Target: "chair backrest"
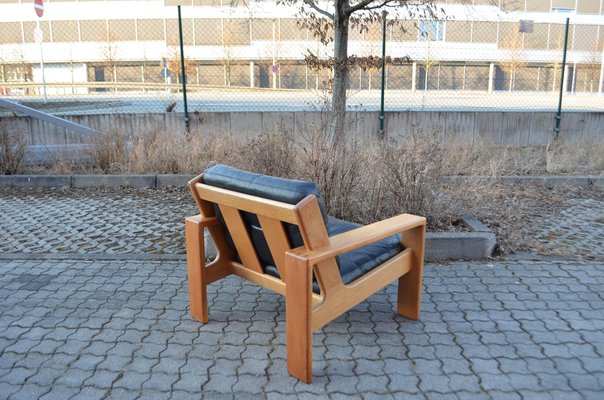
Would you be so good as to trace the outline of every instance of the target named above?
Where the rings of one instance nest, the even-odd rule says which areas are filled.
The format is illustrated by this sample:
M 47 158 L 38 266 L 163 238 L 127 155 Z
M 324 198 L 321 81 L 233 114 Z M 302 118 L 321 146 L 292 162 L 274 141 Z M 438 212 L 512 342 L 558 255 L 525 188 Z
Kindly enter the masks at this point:
M 204 172 L 201 181 L 191 183 L 191 189 L 203 216 L 216 216 L 221 222 L 224 229 L 224 243 L 233 253 L 234 258 L 247 268 L 260 273 L 267 273 L 274 276 L 284 277 L 285 265 L 285 251 L 301 246 L 313 247 L 304 226 L 306 222 L 301 216 L 297 205 L 304 203 L 314 203 L 313 228 L 326 232 L 326 217 L 323 200 L 317 185 L 313 183 L 272 177 L 243 171 L 223 165 L 217 165 Z

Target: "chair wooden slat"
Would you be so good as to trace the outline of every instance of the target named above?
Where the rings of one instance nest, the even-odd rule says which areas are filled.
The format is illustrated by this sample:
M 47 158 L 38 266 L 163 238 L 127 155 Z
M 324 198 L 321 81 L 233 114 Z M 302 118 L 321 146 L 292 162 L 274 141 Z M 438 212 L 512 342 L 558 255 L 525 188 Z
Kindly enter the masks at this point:
M 250 236 L 245 226 L 239 210 L 219 203 L 219 207 L 224 219 L 225 223 L 240 257 L 245 266 L 256 272 L 263 273 L 262 268 Z
M 299 228 L 307 249 L 312 250 L 327 247 L 330 242 L 325 224 L 321 215 L 320 209 L 316 198 L 309 196 L 302 200 L 298 205 L 296 212 L 299 222 Z M 343 286 L 343 284 L 336 261 L 335 255 L 316 264 L 314 271 L 322 294 L 326 297 L 330 288 Z
M 295 205 L 288 204 L 272 200 L 259 197 L 236 192 L 196 182 L 195 187 L 200 198 L 214 203 L 224 205 L 254 214 L 271 217 L 286 222 L 294 224 L 298 223 L 295 212 Z
M 282 222 L 276 219 L 258 215 L 258 218 L 268 245 L 272 256 L 280 275 L 281 279 L 285 282 L 285 253 L 291 249 L 291 246 L 288 239 Z

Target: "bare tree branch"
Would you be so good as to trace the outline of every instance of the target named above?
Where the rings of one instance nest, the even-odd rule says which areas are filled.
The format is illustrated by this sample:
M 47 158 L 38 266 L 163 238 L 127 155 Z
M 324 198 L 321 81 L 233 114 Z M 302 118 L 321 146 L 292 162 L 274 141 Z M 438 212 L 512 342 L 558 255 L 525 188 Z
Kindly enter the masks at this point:
M 304 3 L 309 6 L 316 11 L 321 14 L 333 20 L 334 19 L 334 15 L 322 9 L 317 6 L 314 0 L 303 0 Z
M 358 3 L 357 4 L 346 7 L 343 9 L 344 13 L 348 16 L 355 12 L 356 11 L 362 9 L 364 9 L 375 0 L 363 0 Z
M 367 10 L 372 10 L 381 8 L 386 6 L 393 2 L 392 0 L 384 0 L 383 2 L 377 5 L 373 6 L 368 6 L 363 9 Z

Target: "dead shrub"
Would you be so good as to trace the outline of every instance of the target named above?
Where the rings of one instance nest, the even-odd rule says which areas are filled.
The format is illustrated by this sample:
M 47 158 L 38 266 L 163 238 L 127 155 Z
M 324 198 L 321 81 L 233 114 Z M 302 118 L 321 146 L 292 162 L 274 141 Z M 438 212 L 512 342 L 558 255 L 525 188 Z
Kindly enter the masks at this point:
M 547 161 L 547 172 L 552 173 L 591 173 L 604 171 L 604 143 L 585 138 L 577 138 L 573 141 L 567 139 L 560 138 L 551 140 L 546 149 Z
M 115 173 L 128 171 L 128 148 L 127 135 L 117 130 L 99 133 L 91 137 L 89 150 L 92 161 L 95 166 L 101 169 L 102 173 Z
M 588 171 L 592 172 L 593 171 L 597 171 L 601 172 L 604 171 L 604 143 L 593 143 L 587 146 L 587 159 Z
M 7 175 L 16 174 L 19 170 L 20 166 L 25 154 L 25 148 L 27 144 L 24 133 L 10 128 L 5 122 L 0 122 L 0 173 Z
M 366 158 L 368 154 L 356 138 L 350 138 L 346 141 L 335 141 L 328 133 L 326 120 L 322 120 L 318 125 L 308 127 L 303 132 L 298 143 L 300 162 L 300 169 L 298 175 L 300 179 L 315 182 L 319 185 L 325 204 L 328 213 L 338 218 L 354 220 L 359 220 L 364 191 L 362 186 L 364 182 Z
M 452 173 L 451 166 L 456 163 L 448 157 L 448 149 L 435 134 L 416 132 L 399 143 L 393 140 L 385 141 L 380 148 L 380 161 L 383 165 L 380 176 L 384 192 L 382 201 L 383 217 L 394 215 L 403 212 L 426 216 L 432 227 L 450 225 L 452 213 L 454 214 L 452 201 L 444 195 L 442 190 L 445 184 L 443 177 Z
M 133 172 L 140 173 L 148 172 L 165 173 L 183 173 L 179 154 L 186 148 L 182 142 L 181 135 L 165 132 L 157 129 L 143 135 L 135 137 L 132 142 L 132 150 L 130 160 L 130 167 Z M 192 153 L 192 149 L 188 149 L 187 153 Z
M 244 145 L 240 153 L 242 156 L 239 164 L 241 168 L 263 174 L 282 177 L 293 178 L 297 178 L 297 146 L 292 134 L 284 129 L 279 129 L 262 134 L 252 139 Z
M 143 135 L 135 137 L 133 141 L 130 162 L 130 171 L 137 173 L 177 173 L 196 174 L 212 165 L 219 163 L 238 165 L 238 158 L 241 152 L 241 144 L 231 136 L 222 137 L 195 132 L 188 134 L 176 132 L 167 132 L 157 129 Z

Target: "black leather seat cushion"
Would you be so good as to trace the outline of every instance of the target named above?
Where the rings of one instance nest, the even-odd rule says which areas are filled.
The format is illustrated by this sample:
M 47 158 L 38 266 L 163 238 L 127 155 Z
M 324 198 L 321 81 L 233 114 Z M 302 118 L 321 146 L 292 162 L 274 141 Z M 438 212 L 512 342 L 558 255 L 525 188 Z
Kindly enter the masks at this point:
M 238 192 L 295 205 L 309 195 L 314 195 L 317 199 L 324 221 L 327 221 L 324 202 L 317 184 L 301 181 L 268 176 L 240 170 L 224 165 L 219 164 L 210 168 L 204 172 L 203 179 L 206 184 Z M 242 211 L 242 217 L 253 242 L 259 258 L 266 271 L 266 267 L 275 265 L 267 243 L 256 215 Z M 293 248 L 303 246 L 303 241 L 299 228 L 295 225 L 285 223 L 284 227 L 290 244 Z M 228 246 L 236 253 L 234 244 L 229 233 L 225 228 L 225 235 Z M 217 216 L 225 227 L 224 221 L 218 207 L 215 207 Z
M 209 185 L 269 199 L 294 205 L 309 195 L 313 195 L 317 198 L 322 215 L 325 221 L 327 220 L 324 202 L 317 184 L 298 180 L 293 180 L 258 174 L 240 170 L 224 165 L 218 164 L 205 171 L 203 175 L 204 182 Z
M 217 165 L 204 172 L 204 183 L 214 186 L 290 204 L 296 204 L 310 194 L 315 195 L 318 201 L 330 237 L 356 228 L 361 225 L 334 218 L 325 214 L 325 206 L 318 187 L 315 183 L 284 179 L 247 172 L 223 165 Z M 400 235 L 395 235 L 344 254 L 336 258 L 343 282 L 347 284 L 355 280 L 402 251 L 400 240 Z M 260 260 L 266 273 L 276 277 L 279 275 L 257 217 L 247 212 L 242 212 L 242 216 L 258 254 Z M 303 241 L 298 227 L 290 224 L 284 224 L 292 248 L 303 246 Z M 227 243 L 234 252 L 235 247 L 229 234 L 225 229 Z M 313 288 L 314 292 L 319 293 L 318 285 L 314 281 Z M 216 207 L 218 218 L 224 223 L 222 216 Z
M 373 269 L 402 251 L 401 239 L 400 235 L 394 235 L 378 241 L 364 246 L 358 249 L 343 254 L 338 257 L 339 267 L 343 282 L 347 284 L 362 276 Z M 362 225 L 337 219 L 330 216 L 328 218 L 328 232 L 330 237 L 345 232 L 355 229 Z

